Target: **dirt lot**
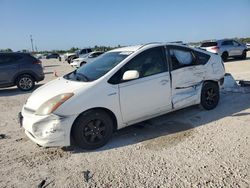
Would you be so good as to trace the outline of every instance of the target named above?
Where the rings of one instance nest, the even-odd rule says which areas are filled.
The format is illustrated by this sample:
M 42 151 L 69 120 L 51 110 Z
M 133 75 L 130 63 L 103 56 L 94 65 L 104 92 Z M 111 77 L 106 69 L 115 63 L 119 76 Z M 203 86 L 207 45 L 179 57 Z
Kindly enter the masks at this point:
M 87 152 L 75 147 L 63 148 L 40 148 L 26 137 L 23 130 L 19 128 L 17 114 L 31 93 L 23 93 L 14 88 L 0 89 L 0 134 L 6 134 L 5 138 L 0 139 L 0 187 L 36 187 L 42 180 L 46 179 L 47 187 L 220 187 L 250 187 L 250 93 L 244 93 L 222 92 L 219 105 L 215 110 L 209 111 L 202 110 L 196 106 L 185 109 L 144 122 L 139 125 L 126 128 L 117 132 L 106 146 L 96 151 Z M 248 60 L 240 61 L 231 60 L 225 64 L 227 70 L 237 79 L 250 79 L 250 53 L 248 53 Z M 41 84 L 45 83 L 55 78 L 52 72 L 56 69 L 58 76 L 73 70 L 68 64 L 53 60 L 43 61 L 47 78 Z

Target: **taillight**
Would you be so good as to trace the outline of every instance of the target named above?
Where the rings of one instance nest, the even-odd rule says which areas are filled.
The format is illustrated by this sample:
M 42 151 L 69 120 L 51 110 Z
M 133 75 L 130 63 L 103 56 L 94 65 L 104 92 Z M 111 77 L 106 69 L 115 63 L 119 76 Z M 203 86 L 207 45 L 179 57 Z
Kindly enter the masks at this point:
M 43 63 L 39 60 L 35 60 L 37 61 L 33 61 L 32 64 L 41 64 Z
M 217 46 L 213 47 L 210 49 L 213 50 L 218 51 L 219 49 L 219 47 Z

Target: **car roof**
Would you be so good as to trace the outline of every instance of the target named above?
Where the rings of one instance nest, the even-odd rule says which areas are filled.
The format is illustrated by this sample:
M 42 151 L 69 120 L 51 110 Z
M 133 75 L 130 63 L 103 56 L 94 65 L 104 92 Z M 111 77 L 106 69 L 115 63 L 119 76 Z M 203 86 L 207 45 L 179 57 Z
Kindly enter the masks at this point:
M 191 48 L 189 46 L 182 44 L 178 43 L 174 43 L 170 42 L 166 43 L 154 42 L 156 43 L 149 43 L 140 45 L 130 46 L 119 48 L 109 51 L 112 52 L 134 52 L 140 49 L 145 48 L 151 48 L 161 46 L 170 45 L 174 46 L 172 45 L 176 46 L 185 47 Z
M 229 41 L 233 40 L 234 42 L 234 39 L 230 39 L 224 38 L 226 39 L 221 39 L 217 40 L 213 39 L 214 40 L 209 40 L 201 42 L 201 43 L 214 42 L 218 42 L 219 43 L 224 41 L 228 41 L 231 40 Z
M 118 52 L 123 51 L 128 52 L 132 52 L 136 51 L 142 47 L 144 45 L 137 45 L 133 46 L 130 46 L 119 48 L 114 49 L 109 52 Z
M 0 54 L 7 54 L 20 55 L 30 55 L 30 53 L 26 52 L 0 52 Z

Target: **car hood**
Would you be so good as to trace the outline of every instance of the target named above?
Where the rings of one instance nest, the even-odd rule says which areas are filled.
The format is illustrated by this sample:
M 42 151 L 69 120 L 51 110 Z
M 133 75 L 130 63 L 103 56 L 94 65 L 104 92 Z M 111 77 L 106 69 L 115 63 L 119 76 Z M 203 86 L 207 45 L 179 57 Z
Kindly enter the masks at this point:
M 90 85 L 90 83 L 86 82 L 80 82 L 67 80 L 62 77 L 59 78 L 54 80 L 42 86 L 35 90 L 32 94 L 28 99 L 25 105 L 25 107 L 26 107 L 33 110 L 37 110 L 43 103 L 56 96 L 60 94 L 67 93 L 74 93 L 79 89 L 87 89 Z

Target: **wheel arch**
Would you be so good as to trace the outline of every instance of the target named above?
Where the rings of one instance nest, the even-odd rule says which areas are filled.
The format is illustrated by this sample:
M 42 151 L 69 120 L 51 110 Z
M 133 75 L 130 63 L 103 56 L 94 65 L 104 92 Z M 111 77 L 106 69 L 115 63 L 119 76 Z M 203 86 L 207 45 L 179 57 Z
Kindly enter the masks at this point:
M 102 107 L 94 107 L 96 108 L 92 108 L 84 111 L 77 116 L 74 121 L 71 127 L 70 132 L 70 139 L 71 141 L 69 142 L 72 142 L 72 130 L 74 125 L 76 121 L 82 114 L 90 111 L 101 110 L 109 114 L 110 117 L 112 118 L 114 131 L 118 130 L 117 129 L 117 123 L 118 125 L 117 120 L 117 119 L 114 113 L 110 110 L 106 108 Z
M 13 83 L 17 84 L 17 81 L 20 76 L 24 75 L 28 75 L 32 77 L 36 82 L 37 80 L 34 73 L 30 72 L 21 72 L 19 73 L 18 74 L 14 76 L 13 81 Z
M 209 82 L 216 84 L 219 88 L 219 84 L 217 80 L 205 80 L 203 83 L 203 85 L 208 82 Z
M 85 61 L 82 61 L 80 64 L 80 67 L 88 62 Z

